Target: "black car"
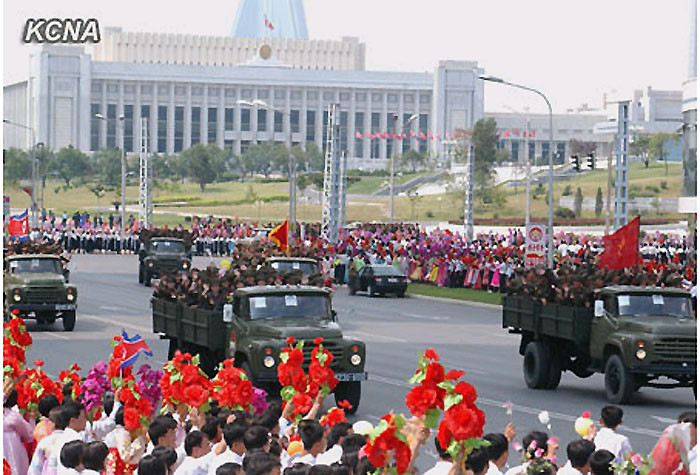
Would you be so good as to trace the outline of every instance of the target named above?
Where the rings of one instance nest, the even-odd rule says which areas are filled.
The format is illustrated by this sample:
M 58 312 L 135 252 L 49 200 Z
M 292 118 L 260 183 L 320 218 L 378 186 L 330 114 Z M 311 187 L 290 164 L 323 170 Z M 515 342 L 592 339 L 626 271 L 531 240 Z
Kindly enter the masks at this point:
M 407 289 L 408 279 L 397 269 L 390 265 L 367 265 L 359 271 L 359 274 L 350 279 L 349 286 L 350 295 L 354 295 L 359 291 L 367 291 L 369 296 L 380 295 L 384 295 L 388 293 L 396 294 L 400 298 L 404 296 Z

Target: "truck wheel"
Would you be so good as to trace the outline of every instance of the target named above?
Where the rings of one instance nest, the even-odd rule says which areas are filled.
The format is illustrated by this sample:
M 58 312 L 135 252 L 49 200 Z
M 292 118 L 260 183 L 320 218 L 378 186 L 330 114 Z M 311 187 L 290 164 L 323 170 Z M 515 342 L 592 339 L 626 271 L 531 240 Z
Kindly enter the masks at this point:
M 529 342 L 526 347 L 524 355 L 523 366 L 524 379 L 528 387 L 534 389 L 539 389 L 544 387 L 548 380 L 550 372 L 549 367 L 550 365 L 548 352 L 545 345 L 541 342 L 537 341 Z
M 76 315 L 74 310 L 63 313 L 62 318 L 62 322 L 64 330 L 69 332 L 74 330 L 76 319 Z
M 139 284 L 143 284 L 144 280 L 143 270 L 143 266 L 141 265 L 140 264 L 139 269 L 138 280 Z
M 374 297 L 375 295 L 375 290 L 373 284 L 369 284 L 367 290 L 368 294 L 370 297 Z
M 549 374 L 546 382 L 543 388 L 552 390 L 557 388 L 560 383 L 562 375 L 562 371 L 560 361 L 555 357 L 550 356 Z
M 152 276 L 151 276 L 149 271 L 145 269 L 144 274 L 144 282 L 143 282 L 146 287 L 150 287 L 151 285 Z
M 630 399 L 635 386 L 633 377 L 627 369 L 619 355 L 614 354 L 609 357 L 605 366 L 605 390 L 607 399 L 614 404 L 618 404 L 627 403 Z
M 337 405 L 341 401 L 345 400 L 352 405 L 352 409 L 346 410 L 346 414 L 352 415 L 356 413 L 360 403 L 361 395 L 361 382 L 339 382 L 335 390 L 334 396 Z

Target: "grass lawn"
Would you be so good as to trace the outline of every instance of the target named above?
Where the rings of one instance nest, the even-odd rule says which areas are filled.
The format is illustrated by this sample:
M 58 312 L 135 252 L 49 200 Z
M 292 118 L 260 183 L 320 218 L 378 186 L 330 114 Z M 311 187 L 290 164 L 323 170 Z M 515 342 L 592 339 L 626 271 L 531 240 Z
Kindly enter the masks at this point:
M 348 189 L 348 194 L 357 194 L 362 195 L 371 194 L 388 185 L 389 177 L 380 177 L 371 176 L 367 177 L 362 177 L 360 181 L 351 184 Z M 395 174 L 395 185 L 401 185 L 414 178 L 423 175 L 423 173 L 404 173 L 400 176 Z
M 501 304 L 501 294 L 493 293 L 471 289 L 457 288 L 445 288 L 427 284 L 409 283 L 407 293 L 413 294 L 469 301 L 499 305 Z

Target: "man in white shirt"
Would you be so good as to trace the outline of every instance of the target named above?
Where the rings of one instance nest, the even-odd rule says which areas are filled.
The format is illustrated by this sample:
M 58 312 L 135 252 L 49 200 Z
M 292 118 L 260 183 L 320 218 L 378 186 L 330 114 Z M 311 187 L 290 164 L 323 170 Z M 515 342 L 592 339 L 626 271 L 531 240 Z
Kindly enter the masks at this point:
M 48 467 L 51 473 L 55 473 L 62 469 L 67 469 L 61 464 L 60 457 L 60 453 L 63 446 L 69 442 L 76 440 L 82 440 L 80 433 L 85 430 L 87 420 L 85 411 L 82 405 L 74 401 L 70 400 L 61 405 L 61 416 L 67 421 L 65 430 L 56 442 L 55 448 L 49 456 Z
M 620 407 L 609 405 L 604 407 L 601 411 L 600 423 L 602 427 L 597 433 L 594 440 L 596 450 L 604 449 L 610 451 L 615 457 L 615 463 L 622 462 L 626 454 L 632 451 L 629 440 L 627 437 L 617 433 L 616 430 L 622 423 L 623 411 Z
M 453 461 L 451 457 L 441 446 L 436 436 L 434 440 L 436 449 L 439 459 L 437 463 L 431 469 L 427 471 L 424 475 L 448 475 L 451 469 L 452 469 Z
M 186 456 L 184 445 L 185 432 L 178 424 L 178 422 L 171 415 L 162 415 L 155 418 L 148 427 L 148 433 L 150 441 L 146 450 L 146 454 L 150 454 L 156 446 L 163 446 L 173 448 L 177 455 L 176 467 L 179 467 L 183 462 Z M 180 431 L 182 436 L 178 444 L 178 431 Z
M 583 439 L 578 439 L 569 443 L 567 447 L 567 453 L 568 461 L 563 467 L 558 470 L 557 475 L 575 475 L 588 474 L 590 471 L 589 457 L 595 452 L 595 446 L 593 442 Z
M 209 466 L 209 475 L 215 475 L 217 468 L 226 463 L 232 462 L 237 464 L 242 465 L 245 452 L 244 435 L 248 427 L 243 421 L 235 421 L 224 426 L 223 431 L 223 436 L 227 446 L 226 450 L 213 458 Z
M 299 428 L 299 433 L 304 450 L 301 456 L 294 461 L 294 463 L 301 463 L 313 466 L 316 465 L 316 459 L 320 453 L 326 452 L 327 442 L 325 437 L 323 428 L 318 422 L 312 421 L 305 422 L 305 424 Z
M 501 470 L 507 463 L 509 452 L 509 442 L 505 435 L 500 433 L 491 433 L 484 436 L 484 440 L 488 441 L 490 445 L 485 448 L 488 455 L 489 461 L 488 468 L 485 475 L 501 475 Z
M 213 458 L 214 454 L 211 450 L 211 445 L 207 435 L 197 429 L 188 433 L 185 439 L 185 451 L 187 455 L 185 459 L 175 472 L 175 475 L 207 475 L 210 464 Z

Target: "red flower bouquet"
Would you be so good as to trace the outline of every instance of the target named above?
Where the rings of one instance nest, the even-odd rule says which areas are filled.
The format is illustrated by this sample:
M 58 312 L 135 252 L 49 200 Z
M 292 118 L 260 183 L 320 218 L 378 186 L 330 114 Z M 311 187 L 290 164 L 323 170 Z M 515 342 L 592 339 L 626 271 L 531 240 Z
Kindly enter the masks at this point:
M 147 398 L 142 395 L 136 383 L 132 379 L 125 384 L 120 393 L 120 400 L 124 406 L 124 427 L 129 431 L 138 429 L 142 427 L 147 427 L 150 422 L 150 418 L 152 411 L 152 407 Z
M 241 410 L 252 411 L 253 391 L 253 385 L 244 371 L 238 368 L 234 367 L 234 358 L 225 360 L 220 366 L 218 373 L 212 381 L 212 399 L 216 400 L 220 407 L 225 407 L 231 410 Z
M 446 391 L 445 381 L 459 378 L 464 373 L 453 370 L 445 374 L 445 370 L 439 362 L 439 357 L 435 350 L 428 348 L 420 358 L 415 374 L 409 381 L 412 385 L 419 382 L 418 386 L 413 387 L 406 396 L 405 401 L 410 413 L 419 418 L 425 416 L 425 426 L 429 428 L 435 428 L 441 412 L 444 408 L 444 402 Z
M 112 343 L 113 349 L 111 357 L 108 363 L 107 371 L 107 375 L 112 387 L 115 391 L 124 386 L 129 381 L 134 379 L 131 366 L 123 369 L 121 366 L 125 360 L 127 349 L 122 336 L 114 336 Z
M 312 382 L 316 383 L 322 396 L 328 395 L 337 385 L 338 381 L 335 377 L 334 372 L 330 367 L 333 360 L 332 354 L 327 350 L 323 348 L 323 338 L 318 337 L 314 341 L 315 347 L 311 354 L 311 361 L 309 367 L 309 376 Z
M 365 451 L 369 460 L 373 465 L 381 470 L 382 466 L 387 471 L 401 474 L 406 472 L 410 464 L 411 456 L 411 450 L 408 444 L 405 436 L 401 431 L 406 423 L 402 416 L 397 415 L 387 414 L 380 421 L 370 435 L 370 439 L 365 447 Z M 393 456 L 395 464 L 395 468 L 389 468 Z
M 25 368 L 26 362 L 26 350 L 33 342 L 30 334 L 26 330 L 26 326 L 24 320 L 17 317 L 12 317 L 9 322 L 3 324 L 4 333 L 3 342 L 3 379 L 9 378 L 12 379 L 19 377 L 21 371 Z
M 329 410 L 325 415 L 321 417 L 319 421 L 321 425 L 329 429 L 339 423 L 344 422 L 348 422 L 344 410 L 338 407 Z
M 64 385 L 72 383 L 71 394 L 72 399 L 76 400 L 81 392 L 81 378 L 78 373 L 81 369 L 78 365 L 74 363 L 68 370 L 61 371 L 59 374 L 59 381 Z
M 43 360 L 36 360 L 33 364 L 37 367 L 33 369 L 26 369 L 20 373 L 21 378 L 16 387 L 17 393 L 17 402 L 18 406 L 23 413 L 30 411 L 38 411 L 38 405 L 41 398 L 49 394 L 54 394 L 60 402 L 64 399 L 61 389 L 60 384 L 50 379 L 42 369 L 43 364 Z
M 450 380 L 443 384 L 447 391 L 444 402 L 446 409 L 438 430 L 438 440 L 441 446 L 456 460 L 461 452 L 467 455 L 474 449 L 483 446 L 484 442 L 480 439 L 483 434 L 483 428 L 485 421 L 484 413 L 475 405 L 477 394 L 474 388 L 471 384 L 464 382 L 455 383 Z
M 211 394 L 211 383 L 204 372 L 199 367 L 199 354 L 193 357 L 188 353 L 183 353 L 176 351 L 174 358 L 164 365 L 164 371 L 161 382 L 164 403 L 176 406 L 183 403 L 192 408 L 196 408 L 203 412 L 209 411 L 209 401 Z

